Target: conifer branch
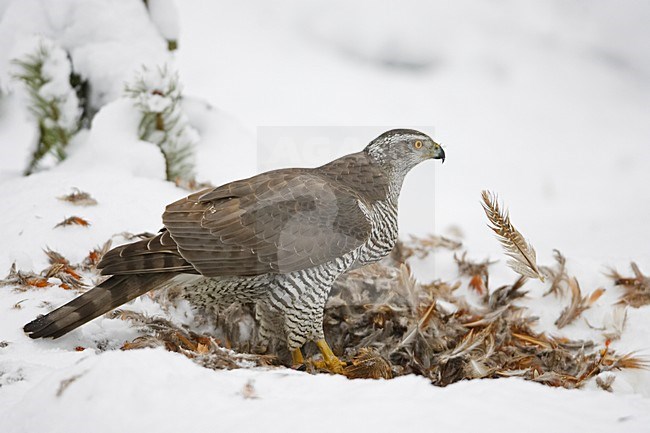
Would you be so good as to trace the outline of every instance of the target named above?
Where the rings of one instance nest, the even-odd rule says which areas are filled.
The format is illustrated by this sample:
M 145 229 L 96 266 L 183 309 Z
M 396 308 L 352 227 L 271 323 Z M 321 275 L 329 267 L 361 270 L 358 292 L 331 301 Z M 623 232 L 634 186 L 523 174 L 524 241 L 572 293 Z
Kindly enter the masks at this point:
M 80 128 L 81 111 L 76 93 L 70 84 L 71 68 L 70 62 L 64 50 L 47 40 L 40 40 L 34 52 L 27 54 L 22 58 L 13 61 L 19 70 L 13 76 L 25 84 L 30 102 L 30 109 L 37 121 L 39 134 L 37 143 L 30 162 L 25 172 L 25 176 L 31 174 L 42 165 L 42 161 L 46 155 L 53 155 L 59 162 L 67 157 L 66 148 L 72 137 Z
M 167 180 L 183 184 L 193 183 L 194 179 L 194 158 L 193 149 L 198 140 L 198 133 L 189 123 L 181 108 L 181 101 L 182 97 L 177 73 L 169 71 L 168 67 L 158 68 L 154 72 L 144 67 L 132 84 L 126 86 L 126 94 L 135 101 L 135 106 L 142 112 L 142 117 L 139 127 L 139 139 L 156 144 L 159 148 L 165 160 L 165 174 Z

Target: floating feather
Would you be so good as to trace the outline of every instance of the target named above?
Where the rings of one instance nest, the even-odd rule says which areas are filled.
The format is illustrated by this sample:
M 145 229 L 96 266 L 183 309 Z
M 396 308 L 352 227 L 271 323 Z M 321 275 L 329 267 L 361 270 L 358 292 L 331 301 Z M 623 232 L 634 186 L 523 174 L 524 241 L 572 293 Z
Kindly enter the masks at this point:
M 536 254 L 533 247 L 511 223 L 508 211 L 502 211 L 499 207 L 496 195 L 488 191 L 482 191 L 483 207 L 491 224 L 489 227 L 495 232 L 507 255 L 512 258 L 507 262 L 508 266 L 516 272 L 526 277 L 539 279 L 544 282 L 544 278 L 539 269 L 536 263 Z

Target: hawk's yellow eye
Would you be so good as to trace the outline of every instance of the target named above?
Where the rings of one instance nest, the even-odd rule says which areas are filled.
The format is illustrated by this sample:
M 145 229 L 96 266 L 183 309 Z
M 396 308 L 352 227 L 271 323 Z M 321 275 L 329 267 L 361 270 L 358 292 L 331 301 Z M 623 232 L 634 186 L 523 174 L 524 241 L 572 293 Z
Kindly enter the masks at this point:
M 422 142 L 418 140 L 414 143 L 414 147 L 417 149 L 420 149 L 422 146 Z

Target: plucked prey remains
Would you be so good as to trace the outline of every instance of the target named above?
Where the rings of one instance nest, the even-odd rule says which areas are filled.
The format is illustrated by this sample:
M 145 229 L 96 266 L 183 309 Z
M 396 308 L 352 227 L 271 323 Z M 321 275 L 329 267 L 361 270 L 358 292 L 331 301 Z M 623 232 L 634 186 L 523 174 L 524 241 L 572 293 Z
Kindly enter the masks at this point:
M 195 278 L 184 278 L 188 285 L 185 290 L 193 304 L 226 306 L 234 302 L 254 303 L 262 340 L 282 337 L 291 352 L 294 364 L 303 364 L 301 348 L 307 341 L 314 341 L 322 353 L 326 366 L 333 371 L 341 371 L 341 364 L 325 341 L 322 324 L 324 307 L 331 287 L 337 277 L 346 271 L 378 261 L 391 251 L 397 239 L 397 203 L 404 177 L 416 164 L 429 159 L 445 159 L 445 154 L 441 146 L 426 135 L 414 130 L 399 129 L 386 132 L 372 141 L 363 151 L 345 156 L 317 168 L 295 168 L 276 170 L 192 194 L 167 206 L 162 216 L 164 228 L 154 237 L 114 248 L 105 255 L 98 266 L 109 278 L 94 288 L 61 307 L 25 325 L 23 330 L 32 338 L 59 337 L 95 318 L 153 289 L 163 287 L 184 274 L 193 274 Z

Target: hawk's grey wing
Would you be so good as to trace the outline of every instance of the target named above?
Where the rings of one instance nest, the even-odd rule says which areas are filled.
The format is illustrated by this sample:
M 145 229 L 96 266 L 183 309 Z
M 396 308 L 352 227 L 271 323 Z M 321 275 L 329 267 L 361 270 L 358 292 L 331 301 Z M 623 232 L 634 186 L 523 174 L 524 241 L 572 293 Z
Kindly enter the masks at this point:
M 228 184 L 208 192 L 196 193 L 169 205 L 163 215 L 163 222 L 183 259 L 205 276 L 249 276 L 267 273 L 285 273 L 319 265 L 349 253 L 365 243 L 370 236 L 371 222 L 362 208 L 360 197 L 350 189 L 309 169 L 290 169 L 271 172 Z
M 124 275 L 165 272 L 200 273 L 207 275 L 247 276 L 270 272 L 280 273 L 320 264 L 351 251 L 366 242 L 370 235 L 371 223 L 360 207 L 362 202 L 368 209 L 374 201 L 387 198 L 389 186 L 385 173 L 362 152 L 343 157 L 315 169 L 287 169 L 270 172 L 193 194 L 168 206 L 163 218 L 166 228 L 155 237 L 115 248 L 107 253 L 98 266 L 104 275 Z

